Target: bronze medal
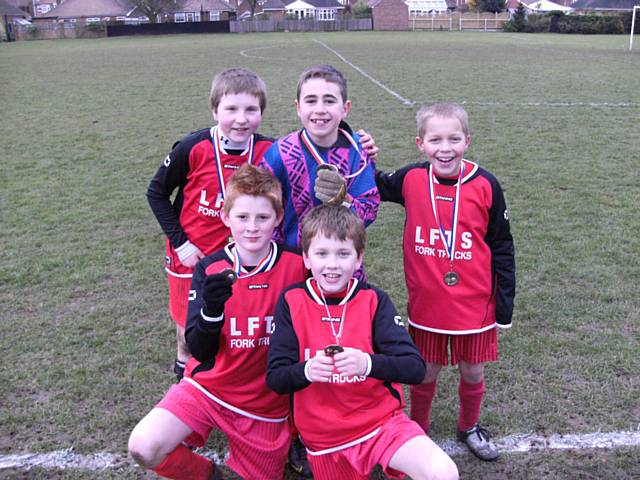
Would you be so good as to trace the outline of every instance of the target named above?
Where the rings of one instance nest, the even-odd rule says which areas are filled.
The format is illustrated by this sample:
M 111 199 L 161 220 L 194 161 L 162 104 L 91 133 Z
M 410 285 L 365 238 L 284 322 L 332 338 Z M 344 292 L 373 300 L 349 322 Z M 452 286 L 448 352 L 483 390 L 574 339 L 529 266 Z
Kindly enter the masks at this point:
M 234 270 L 233 270 L 229 268 L 222 270 L 220 273 L 224 274 L 227 278 L 231 284 L 235 283 L 237 279 L 237 275 Z
M 332 357 L 337 353 L 340 353 L 344 351 L 344 348 L 341 346 L 336 344 L 332 344 L 325 347 L 324 350 L 325 355 Z
M 316 172 L 320 170 L 332 170 L 337 172 L 338 170 L 337 166 L 336 166 L 332 164 L 325 163 L 321 163 L 317 166 L 316 171 Z
M 458 284 L 459 280 L 459 276 L 456 272 L 452 271 L 450 271 L 444 275 L 444 283 L 448 286 L 454 286 Z

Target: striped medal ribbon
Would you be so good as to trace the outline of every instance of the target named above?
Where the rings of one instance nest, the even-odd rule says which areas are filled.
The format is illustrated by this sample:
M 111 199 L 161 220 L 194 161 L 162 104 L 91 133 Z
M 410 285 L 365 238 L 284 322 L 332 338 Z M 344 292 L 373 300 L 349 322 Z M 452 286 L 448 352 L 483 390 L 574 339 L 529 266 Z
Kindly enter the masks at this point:
M 211 137 L 216 165 L 216 171 L 218 179 L 220 193 L 223 201 L 226 195 L 226 188 L 222 171 L 222 167 L 220 137 L 218 134 L 218 127 L 216 126 L 211 128 Z M 254 135 L 252 134 L 249 140 L 249 144 L 248 163 L 253 165 L 254 159 Z
M 437 205 L 435 197 L 434 187 L 435 177 L 433 165 L 429 169 L 428 184 L 430 201 L 436 223 L 439 228 L 441 239 L 450 262 L 450 270 L 444 276 L 444 283 L 448 286 L 454 286 L 458 284 L 459 280 L 459 274 L 453 270 L 454 257 L 456 244 L 458 222 L 459 204 L 460 188 L 464 174 L 464 161 L 461 161 L 461 166 L 456 187 L 456 191 L 453 208 L 452 219 L 451 235 L 447 236 L 444 228 L 439 218 Z
M 361 174 L 367 166 L 367 157 L 363 150 L 359 147 L 357 143 L 350 133 L 345 130 L 346 129 L 338 128 L 339 132 L 342 133 L 354 149 L 359 153 L 360 159 L 360 168 L 354 173 L 344 176 L 345 179 L 353 178 Z M 302 129 L 301 136 L 303 142 L 319 166 L 324 165 L 329 165 L 337 170 L 337 166 L 325 162 L 315 146 L 309 137 L 306 129 Z
M 238 279 L 247 278 L 268 270 L 272 268 L 275 262 L 277 255 L 277 245 L 272 240 L 269 253 L 261 260 L 257 266 L 249 272 L 244 269 L 238 250 L 234 243 L 228 244 L 225 248 L 232 258 L 233 260 L 233 271 Z

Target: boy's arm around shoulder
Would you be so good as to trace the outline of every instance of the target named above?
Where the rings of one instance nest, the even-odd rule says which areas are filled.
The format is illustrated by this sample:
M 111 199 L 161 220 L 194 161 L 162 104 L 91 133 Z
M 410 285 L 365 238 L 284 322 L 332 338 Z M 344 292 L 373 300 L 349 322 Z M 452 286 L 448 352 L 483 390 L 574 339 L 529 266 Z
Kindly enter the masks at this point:
M 373 348 L 374 352 L 371 356 L 372 366 L 369 376 L 385 381 L 397 382 L 407 384 L 417 384 L 422 382 L 426 373 L 426 365 L 419 352 L 410 337 L 398 314 L 396 309 L 388 295 L 384 292 L 374 287 L 378 296 L 379 301 L 373 323 Z
M 176 142 L 150 182 L 146 194 L 149 205 L 163 231 L 175 249 L 186 243 L 188 239 L 179 222 L 178 214 L 171 203 L 170 199 L 174 190 L 186 184 L 189 168 L 188 153 L 181 142 Z
M 207 264 L 207 256 L 205 259 L 199 262 L 196 266 L 192 279 L 185 332 L 185 338 L 190 351 L 194 358 L 201 362 L 213 359 L 218 353 L 220 341 L 220 336 L 224 323 L 224 314 L 214 318 L 206 317 L 203 313 L 204 302 L 202 294 L 204 281 L 206 277 L 205 269 Z
M 388 201 L 400 204 L 404 206 L 403 186 L 406 175 L 412 170 L 421 166 L 421 164 L 415 163 L 406 166 L 394 171 L 386 172 L 376 169 L 375 174 L 375 181 L 382 201 Z
M 512 324 L 512 318 L 516 288 L 516 278 L 515 251 L 513 239 L 510 230 L 509 213 L 502 189 L 494 176 L 491 181 L 493 189 L 492 205 L 489 214 L 489 224 L 487 232 L 487 239 L 492 255 L 492 270 L 497 279 L 496 292 L 496 321 L 499 328 L 510 328 Z
M 300 361 L 299 354 L 299 343 L 292 323 L 289 306 L 285 296 L 287 289 L 279 297 L 274 316 L 274 331 L 270 339 L 266 380 L 268 387 L 280 394 L 292 393 L 306 387 L 311 384 L 304 374 L 306 361 Z

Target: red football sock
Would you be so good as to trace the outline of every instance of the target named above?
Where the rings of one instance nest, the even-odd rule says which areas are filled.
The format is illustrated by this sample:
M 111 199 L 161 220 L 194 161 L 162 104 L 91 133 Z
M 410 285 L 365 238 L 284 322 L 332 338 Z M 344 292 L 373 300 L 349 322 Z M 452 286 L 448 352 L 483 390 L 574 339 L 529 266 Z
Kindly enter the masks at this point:
M 410 386 L 410 399 L 411 403 L 410 408 L 410 418 L 420 425 L 425 432 L 428 432 L 430 424 L 430 412 L 433 399 L 435 397 L 437 382 L 436 381 L 429 383 Z
M 213 463 L 208 459 L 195 453 L 181 443 L 170 453 L 166 456 L 162 462 L 153 469 L 154 472 L 163 477 L 178 480 L 209 480 L 213 472 Z
M 466 383 L 461 377 L 458 390 L 460 403 L 460 414 L 458 422 L 458 430 L 463 431 L 469 430 L 477 424 L 480 416 L 480 412 L 481 404 L 485 388 L 484 380 L 475 384 Z

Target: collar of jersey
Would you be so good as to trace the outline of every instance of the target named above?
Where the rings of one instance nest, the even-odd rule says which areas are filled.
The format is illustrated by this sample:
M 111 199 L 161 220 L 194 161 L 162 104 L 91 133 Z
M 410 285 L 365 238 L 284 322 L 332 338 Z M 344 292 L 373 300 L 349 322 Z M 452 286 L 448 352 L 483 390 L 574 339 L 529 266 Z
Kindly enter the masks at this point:
M 255 274 L 270 271 L 273 267 L 275 263 L 278 256 L 278 246 L 276 242 L 272 240 L 271 243 L 273 254 L 271 259 L 269 263 L 259 272 Z M 232 249 L 235 245 L 235 242 L 231 242 L 224 247 L 225 254 L 226 254 L 228 259 L 233 267 L 234 261 L 234 255 Z M 247 271 L 242 265 L 240 267 L 241 272 L 248 274 L 252 272 Z
M 314 279 L 309 277 L 306 281 L 306 286 L 309 293 L 316 303 L 320 305 L 325 305 L 325 303 L 321 297 L 317 294 L 313 284 Z M 353 283 L 342 300 L 337 305 L 343 305 L 349 301 L 353 296 L 356 289 L 358 285 L 358 279 L 354 278 L 352 279 Z
M 479 167 L 477 163 L 464 159 L 463 158 L 463 162 L 465 162 L 465 173 L 468 167 L 469 168 L 469 172 L 465 174 L 462 180 L 462 183 L 466 183 L 475 174 Z M 437 176 L 434 176 L 435 183 L 440 183 Z M 429 164 L 429 169 L 433 168 Z M 454 186 L 458 183 L 456 182 L 453 186 Z

